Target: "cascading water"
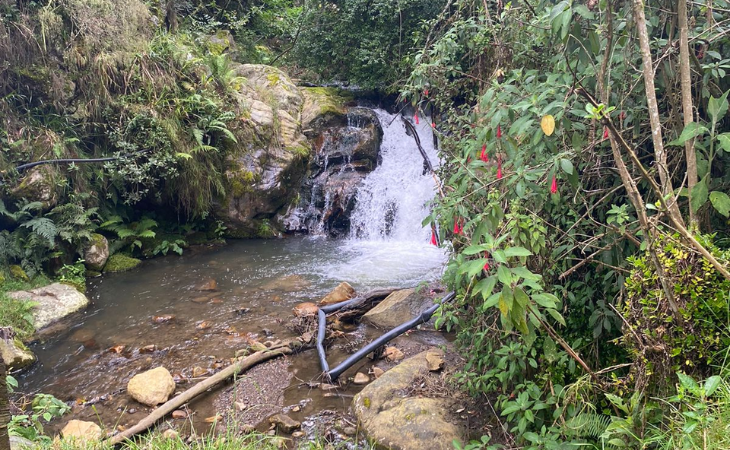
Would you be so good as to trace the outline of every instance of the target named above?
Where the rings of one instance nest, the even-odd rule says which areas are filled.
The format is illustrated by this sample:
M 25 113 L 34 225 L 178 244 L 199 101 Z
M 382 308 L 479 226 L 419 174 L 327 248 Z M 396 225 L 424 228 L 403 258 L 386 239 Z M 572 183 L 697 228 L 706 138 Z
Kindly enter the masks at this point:
M 437 190 L 434 175 L 424 170 L 424 162 L 413 137 L 409 135 L 401 118 L 377 108 L 376 113 L 383 129 L 383 139 L 380 150 L 381 164 L 362 181 L 356 195 L 356 205 L 350 217 L 350 237 L 341 243 L 342 261 L 334 266 L 328 265 L 327 270 L 339 277 L 365 283 L 378 284 L 398 283 L 405 285 L 436 279 L 441 273 L 446 256 L 444 251 L 430 244 L 431 229 L 422 225 L 423 219 L 428 215 Z M 433 144 L 433 136 L 429 120 L 423 120 L 421 125 L 415 126 L 424 149 L 435 168 L 439 165 L 438 153 Z
M 358 190 L 356 207 L 351 216 L 351 237 L 370 240 L 411 241 L 428 243 L 431 233 L 430 229 L 422 226 L 422 220 L 430 213 L 430 204 L 436 193 L 435 178 L 424 170 L 424 162 L 413 137 L 409 135 L 401 119 L 382 110 L 375 110 L 384 132 L 381 147 L 382 164 L 366 177 Z M 415 127 L 419 135 L 422 146 L 434 166 L 438 166 L 438 154 L 433 145 L 433 138 L 430 126 L 421 125 Z

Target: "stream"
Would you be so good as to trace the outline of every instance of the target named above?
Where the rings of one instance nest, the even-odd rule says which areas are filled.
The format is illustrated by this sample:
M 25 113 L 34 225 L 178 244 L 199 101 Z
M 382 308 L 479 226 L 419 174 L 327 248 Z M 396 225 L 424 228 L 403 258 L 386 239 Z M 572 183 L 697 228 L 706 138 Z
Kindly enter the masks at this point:
M 375 110 L 385 131 L 381 150 L 382 162 L 360 185 L 349 238 L 335 240 L 320 236 L 294 236 L 272 240 L 231 240 L 224 246 L 202 246 L 187 250 L 183 256 L 169 256 L 148 260 L 132 271 L 89 280 L 87 294 L 93 303 L 72 327 L 33 347 L 40 363 L 21 379 L 23 392 L 47 392 L 75 405 L 70 417 L 102 422 L 109 427 L 134 423 L 144 417 L 143 408 L 125 395 L 126 382 L 136 373 L 164 365 L 178 381 L 178 392 L 229 364 L 232 357 L 251 340 L 284 339 L 295 335 L 286 326 L 296 303 L 317 301 L 344 280 L 360 292 L 383 287 L 409 287 L 439 279 L 447 256 L 443 250 L 430 245 L 430 229 L 421 225 L 436 191 L 432 175 L 423 173 L 422 159 L 412 137 L 407 135 L 402 120 L 382 110 Z M 352 398 L 327 396 L 294 388 L 304 381 L 316 379 L 320 372 L 315 350 L 292 356 L 289 370 L 296 374 L 285 394 L 285 404 L 296 404 L 305 394 L 311 401 L 309 413 L 324 409 L 347 409 Z M 197 411 L 195 426 L 204 425 L 203 418 L 216 414 L 212 399 L 204 396 L 190 406 Z M 433 162 L 438 163 L 428 120 L 423 120 L 418 132 Z M 345 351 L 335 347 L 327 354 L 332 366 L 347 356 Z M 357 331 L 367 341 L 382 332 L 360 324 Z

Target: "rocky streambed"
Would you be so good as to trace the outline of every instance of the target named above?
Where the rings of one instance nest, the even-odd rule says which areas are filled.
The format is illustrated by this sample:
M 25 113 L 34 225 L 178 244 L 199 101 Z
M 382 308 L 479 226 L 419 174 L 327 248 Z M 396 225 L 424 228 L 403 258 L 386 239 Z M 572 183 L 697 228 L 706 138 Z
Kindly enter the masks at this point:
M 89 288 L 90 307 L 72 316 L 44 341 L 30 347 L 40 360 L 21 380 L 25 391 L 51 393 L 72 405 L 72 414 L 50 425 L 48 431 L 59 432 L 71 419 L 103 424 L 103 433 L 112 434 L 134 425 L 155 407 L 140 401 L 127 389 L 130 380 L 153 369 L 166 380 L 160 383 L 144 382 L 142 386 L 162 385 L 163 394 L 171 397 L 229 366 L 246 351 L 299 337 L 307 346 L 313 335 L 300 325 L 318 304 L 344 279 L 352 280 L 352 289 L 338 288 L 335 301 L 378 286 L 413 287 L 425 278 L 436 279 L 443 256 L 438 249 L 426 247 L 419 249 L 424 258 L 408 263 L 409 257 L 391 255 L 394 260 L 372 260 L 345 242 L 308 238 L 292 238 L 272 241 L 236 241 L 223 248 L 198 248 L 182 257 L 169 257 L 148 261 L 129 272 L 109 275 L 91 281 Z M 336 441 L 350 437 L 355 432 L 396 448 L 426 448 L 403 446 L 376 431 L 388 428 L 365 413 L 376 411 L 413 418 L 411 409 L 393 404 L 378 406 L 378 398 L 441 396 L 441 409 L 429 402 L 416 428 L 426 430 L 425 418 L 455 423 L 444 439 L 467 437 L 469 424 L 479 414 L 469 414 L 468 402 L 446 387 L 444 371 L 454 371 L 460 363 L 449 351 L 449 338 L 427 326 L 388 343 L 388 347 L 360 361 L 332 384 L 323 379 L 315 350 L 307 350 L 256 366 L 238 379 L 204 395 L 175 411 L 162 425 L 186 436 L 204 433 L 212 427 L 270 432 L 286 438 L 289 446 L 316 436 Z M 414 290 L 398 290 L 361 322 L 332 324 L 327 357 L 333 365 L 391 326 L 393 318 L 404 321 L 442 295 L 432 286 Z M 410 379 L 394 385 L 389 375 L 395 366 L 413 356 L 440 348 L 447 349 L 445 366 L 412 365 Z M 364 385 L 372 392 L 391 392 L 383 395 L 362 394 Z M 391 271 L 390 264 L 401 269 Z

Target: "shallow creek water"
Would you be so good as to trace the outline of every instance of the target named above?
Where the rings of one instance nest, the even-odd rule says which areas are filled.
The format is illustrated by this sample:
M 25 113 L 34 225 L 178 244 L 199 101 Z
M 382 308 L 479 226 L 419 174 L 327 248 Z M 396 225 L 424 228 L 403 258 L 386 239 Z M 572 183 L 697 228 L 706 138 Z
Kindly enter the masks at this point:
M 147 261 L 130 272 L 105 275 L 89 282 L 88 294 L 93 304 L 66 329 L 33 348 L 41 362 L 22 379 L 24 392 L 45 392 L 75 403 L 73 417 L 102 422 L 109 428 L 134 424 L 148 411 L 129 399 L 125 392 L 127 382 L 134 374 L 162 365 L 175 375 L 179 392 L 230 363 L 236 351 L 252 339 L 267 341 L 294 336 L 285 326 L 292 315 L 292 307 L 301 302 L 318 300 L 343 280 L 349 282 L 359 293 L 381 287 L 412 287 L 424 281 L 435 281 L 443 271 L 445 252 L 429 244 L 430 231 L 420 225 L 435 191 L 431 175 L 423 174 L 420 154 L 401 122 L 383 111 L 377 111 L 386 132 L 381 150 L 383 162 L 365 181 L 358 196 L 358 207 L 353 216 L 353 238 L 335 241 L 321 237 L 291 237 L 275 240 L 231 241 L 222 247 L 200 247 L 188 250 L 182 257 L 170 256 Z M 293 415 L 300 420 L 321 409 L 346 410 L 357 387 L 351 385 L 335 397 L 305 387 L 321 374 L 315 350 L 310 350 L 291 358 L 290 371 L 295 374 L 285 393 L 285 405 L 295 404 L 307 396 L 311 403 L 305 412 Z M 198 431 L 205 426 L 204 418 L 216 414 L 211 394 L 192 403 L 197 417 L 192 421 Z M 345 358 L 345 351 L 334 348 L 327 355 L 332 367 Z M 382 332 L 361 325 L 357 331 L 367 341 Z M 396 210 L 395 218 L 384 213 L 386 199 Z M 200 290 L 214 280 L 215 290 Z M 352 368 L 342 378 L 357 371 L 365 362 Z M 430 128 L 420 140 L 430 142 Z M 385 220 L 393 220 L 392 226 L 383 226 Z M 161 316 L 173 316 L 160 324 Z M 393 231 L 384 237 L 386 227 Z M 428 149 L 435 159 L 435 149 Z

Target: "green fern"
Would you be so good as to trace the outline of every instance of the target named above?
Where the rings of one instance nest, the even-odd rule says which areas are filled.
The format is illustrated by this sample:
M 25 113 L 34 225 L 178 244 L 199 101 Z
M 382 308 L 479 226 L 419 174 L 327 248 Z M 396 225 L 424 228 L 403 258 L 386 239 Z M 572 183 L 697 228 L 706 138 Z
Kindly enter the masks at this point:
M 29 228 L 36 234 L 47 240 L 50 248 L 55 246 L 55 239 L 58 234 L 58 229 L 55 224 L 51 219 L 44 217 L 31 219 L 31 220 L 20 225 L 20 227 Z

